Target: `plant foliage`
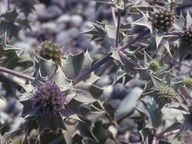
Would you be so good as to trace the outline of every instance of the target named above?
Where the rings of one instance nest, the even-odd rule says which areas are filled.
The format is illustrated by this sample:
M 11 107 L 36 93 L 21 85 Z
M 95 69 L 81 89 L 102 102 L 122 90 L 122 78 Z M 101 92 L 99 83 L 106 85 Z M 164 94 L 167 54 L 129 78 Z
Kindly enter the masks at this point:
M 90 40 L 98 44 L 100 48 L 87 49 L 75 52 L 71 51 L 67 54 L 62 53 L 62 49 L 59 45 L 52 41 L 46 41 L 40 44 L 40 50 L 32 56 L 26 53 L 22 53 L 22 49 L 6 44 L 12 36 L 17 37 L 18 32 L 24 28 L 30 28 L 30 24 L 27 17 L 34 9 L 35 1 L 16 0 L 11 4 L 15 6 L 13 10 L 0 15 L 2 21 L 0 22 L 1 28 L 4 32 L 0 38 L 0 78 L 1 82 L 0 109 L 0 142 L 4 144 L 10 143 L 17 144 L 74 144 L 78 143 L 87 144 L 95 144 L 146 143 L 150 144 L 155 143 L 159 144 L 166 143 L 191 143 L 192 124 L 192 104 L 191 91 L 192 85 L 191 70 L 191 66 L 184 63 L 191 60 L 192 28 L 192 20 L 191 15 L 183 1 L 171 1 L 164 0 L 160 1 L 144 0 L 96 0 L 97 8 L 107 5 L 113 9 L 112 14 L 118 18 L 112 22 L 107 20 L 93 23 L 93 28 L 83 34 L 91 36 Z M 25 15 L 22 20 L 18 16 L 20 11 Z M 186 72 L 185 67 L 190 69 Z M 27 68 L 27 72 L 23 73 Z

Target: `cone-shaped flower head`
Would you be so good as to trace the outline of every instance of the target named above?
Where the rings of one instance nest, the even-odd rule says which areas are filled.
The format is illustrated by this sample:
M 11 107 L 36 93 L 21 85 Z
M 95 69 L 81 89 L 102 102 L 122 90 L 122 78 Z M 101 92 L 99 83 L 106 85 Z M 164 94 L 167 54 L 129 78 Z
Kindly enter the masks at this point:
M 51 116 L 55 116 L 57 115 L 65 109 L 65 102 L 66 96 L 64 92 L 60 90 L 60 89 L 57 84 L 53 83 L 44 83 L 46 84 L 42 84 L 37 87 L 36 88 L 32 93 L 32 99 L 31 97 L 32 106 L 35 111 L 37 115 L 50 117 Z
M 154 72 L 155 72 L 159 69 L 160 65 L 159 67 L 159 62 L 155 60 L 151 60 L 149 63 L 149 65 L 148 69 L 153 71 Z
M 176 92 L 171 86 L 165 85 L 167 86 L 163 86 L 161 89 L 160 87 L 157 100 L 158 103 L 160 104 L 160 103 L 164 105 L 164 104 L 169 103 L 170 103 L 175 100 L 176 100 L 177 93 Z
M 155 12 L 152 16 L 152 21 L 155 28 L 159 30 L 166 31 L 171 27 L 175 20 L 175 15 L 173 11 L 163 10 L 165 9 L 160 9 L 159 12 Z
M 186 43 L 187 45 L 191 45 L 192 43 L 192 27 L 189 27 L 189 29 L 186 29 L 182 37 L 182 42 Z
M 60 60 L 61 56 L 61 49 L 58 44 L 55 43 L 50 41 L 46 41 L 41 44 L 40 56 L 45 59 L 49 60 L 52 59 L 57 65 L 61 65 L 61 58 Z
M 188 88 L 192 88 L 192 78 L 188 77 L 186 77 L 185 79 L 184 77 L 183 84 Z

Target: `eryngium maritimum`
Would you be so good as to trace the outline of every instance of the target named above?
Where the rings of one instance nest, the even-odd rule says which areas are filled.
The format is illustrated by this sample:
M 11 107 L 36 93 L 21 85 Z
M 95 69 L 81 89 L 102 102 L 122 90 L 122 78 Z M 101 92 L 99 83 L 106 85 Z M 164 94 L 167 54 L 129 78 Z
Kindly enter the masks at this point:
M 35 111 L 37 115 L 50 117 L 51 116 L 55 116 L 57 115 L 65 109 L 65 102 L 66 96 L 64 92 L 60 90 L 60 89 L 57 84 L 53 83 L 44 83 L 46 84 L 42 84 L 35 88 L 37 89 L 32 92 L 32 99 L 31 97 L 32 106 Z
M 152 14 L 152 22 L 155 28 L 159 30 L 166 31 L 172 26 L 176 18 L 175 13 L 174 11 L 164 10 L 165 9 L 160 9 L 159 12 L 156 12 Z

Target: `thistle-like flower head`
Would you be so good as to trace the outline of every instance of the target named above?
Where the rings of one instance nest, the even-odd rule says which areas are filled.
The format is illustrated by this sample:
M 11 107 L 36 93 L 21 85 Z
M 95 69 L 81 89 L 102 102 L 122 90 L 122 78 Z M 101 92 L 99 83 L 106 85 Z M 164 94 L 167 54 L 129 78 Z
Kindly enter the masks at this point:
M 32 93 L 31 102 L 32 102 L 32 106 L 35 111 L 35 112 L 37 115 L 50 117 L 51 116 L 55 116 L 57 115 L 65 109 L 65 102 L 66 96 L 64 92 L 59 88 L 57 84 L 53 83 L 44 83 L 46 84 L 42 84 L 37 87 L 36 88 Z
M 191 45 L 192 43 L 192 27 L 188 27 L 190 28 L 185 30 L 183 35 L 182 38 L 183 42 L 187 44 L 187 45 Z
M 164 86 L 159 90 L 159 95 L 163 97 L 175 97 L 176 95 L 176 93 L 174 89 L 170 86 L 166 86 L 168 85 Z
M 45 59 L 49 60 L 52 59 L 57 65 L 61 65 L 61 58 L 60 60 L 61 56 L 61 49 L 58 44 L 55 43 L 50 41 L 46 41 L 41 44 L 40 55 L 42 57 Z
M 160 65 L 159 67 L 159 62 L 155 60 L 151 60 L 149 63 L 149 65 L 148 69 L 153 71 L 154 72 L 155 72 L 159 69 Z
M 188 77 L 187 77 L 183 79 L 183 84 L 188 88 L 192 88 L 192 78 Z
M 170 86 L 166 85 L 167 86 L 163 86 L 159 89 L 158 98 L 156 99 L 157 103 L 161 104 L 159 105 L 163 105 L 169 103 L 170 103 L 175 100 L 176 100 L 176 96 L 177 94 L 175 90 Z
M 155 28 L 159 30 L 166 31 L 171 27 L 175 20 L 175 16 L 176 17 L 173 11 L 163 10 L 165 9 L 160 9 L 159 12 L 155 12 L 152 16 L 152 21 Z

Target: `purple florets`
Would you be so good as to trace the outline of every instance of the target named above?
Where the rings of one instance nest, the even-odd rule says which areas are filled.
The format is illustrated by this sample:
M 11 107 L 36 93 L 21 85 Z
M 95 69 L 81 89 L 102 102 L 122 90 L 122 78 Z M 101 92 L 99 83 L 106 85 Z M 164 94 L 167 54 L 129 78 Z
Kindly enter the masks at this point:
M 48 117 L 52 116 L 56 116 L 57 115 L 65 109 L 65 102 L 66 96 L 64 92 L 60 90 L 60 89 L 57 84 L 53 83 L 44 83 L 46 84 L 42 84 L 37 87 L 36 86 L 36 90 L 32 92 L 32 96 L 31 100 L 33 109 L 35 110 L 36 114 L 43 116 L 48 116 Z

